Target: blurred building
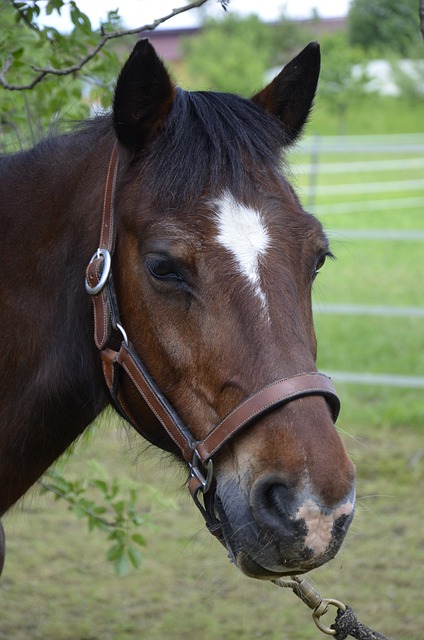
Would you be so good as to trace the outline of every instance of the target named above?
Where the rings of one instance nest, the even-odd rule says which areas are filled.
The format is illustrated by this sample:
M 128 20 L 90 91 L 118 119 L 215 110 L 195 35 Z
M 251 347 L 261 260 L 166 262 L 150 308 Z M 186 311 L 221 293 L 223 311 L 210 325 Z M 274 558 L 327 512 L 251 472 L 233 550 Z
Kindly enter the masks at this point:
M 184 39 L 196 38 L 202 30 L 202 27 L 189 27 L 187 28 L 177 28 L 173 29 L 167 28 L 158 29 L 140 34 L 140 38 L 148 38 L 158 53 L 160 57 L 166 61 L 177 65 L 182 60 L 183 56 L 181 44 Z M 337 17 L 335 18 L 313 18 L 301 20 L 295 20 L 296 24 L 304 29 L 306 33 L 311 34 L 318 39 L 324 34 L 331 33 L 342 30 L 346 28 L 347 21 L 346 17 Z M 273 24 L 270 24 L 271 29 Z

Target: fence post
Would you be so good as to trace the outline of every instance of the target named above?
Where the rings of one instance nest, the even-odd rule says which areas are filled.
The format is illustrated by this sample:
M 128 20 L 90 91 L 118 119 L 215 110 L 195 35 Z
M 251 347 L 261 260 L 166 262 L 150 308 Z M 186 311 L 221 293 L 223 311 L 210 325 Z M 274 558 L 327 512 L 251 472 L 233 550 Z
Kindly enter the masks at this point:
M 317 183 L 319 162 L 320 148 L 320 135 L 315 135 L 312 141 L 311 155 L 310 162 L 310 169 L 308 191 L 307 205 L 309 209 L 312 213 L 314 209 L 317 191 Z

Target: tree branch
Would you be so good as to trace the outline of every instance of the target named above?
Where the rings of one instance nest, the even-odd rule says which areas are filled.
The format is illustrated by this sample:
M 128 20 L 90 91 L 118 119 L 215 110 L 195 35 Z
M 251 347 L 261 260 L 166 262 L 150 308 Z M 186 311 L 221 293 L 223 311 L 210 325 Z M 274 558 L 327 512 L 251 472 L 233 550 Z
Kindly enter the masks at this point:
M 420 30 L 423 37 L 424 39 L 424 0 L 420 0 L 419 8 L 420 26 Z
M 43 489 L 46 493 L 49 492 L 62 499 L 70 505 L 70 507 L 76 507 L 82 512 L 89 517 L 95 520 L 104 526 L 110 529 L 115 529 L 119 528 L 115 522 L 101 517 L 97 514 L 91 510 L 83 506 L 76 501 L 72 499 L 63 491 L 49 484 L 42 481 L 43 480 L 38 480 L 37 485 Z
M 86 55 L 73 65 L 62 68 L 45 67 L 41 68 L 37 67 L 32 67 L 33 71 L 37 74 L 31 81 L 26 84 L 15 84 L 9 83 L 6 79 L 6 75 L 9 70 L 12 63 L 11 59 L 6 60 L 0 73 L 0 85 L 4 88 L 11 91 L 22 91 L 31 89 L 49 75 L 61 76 L 73 74 L 79 71 L 100 52 L 109 40 L 119 38 L 125 36 L 138 34 L 144 31 L 151 31 L 172 18 L 189 10 L 200 7 L 205 4 L 208 0 L 195 0 L 184 6 L 173 9 L 171 13 L 155 20 L 151 23 L 132 29 L 113 31 L 115 32 L 105 32 L 102 27 L 100 31 L 101 38 L 98 44 L 89 51 Z

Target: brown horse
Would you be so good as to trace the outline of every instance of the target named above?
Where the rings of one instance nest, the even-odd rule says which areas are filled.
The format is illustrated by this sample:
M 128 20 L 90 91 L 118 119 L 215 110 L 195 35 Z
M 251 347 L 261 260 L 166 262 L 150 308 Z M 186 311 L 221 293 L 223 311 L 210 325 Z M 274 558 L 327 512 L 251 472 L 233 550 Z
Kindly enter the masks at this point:
M 293 190 L 281 172 L 281 151 L 298 137 L 308 117 L 315 94 L 320 65 L 319 46 L 312 42 L 264 89 L 249 101 L 233 95 L 208 92 L 187 92 L 175 87 L 149 42 L 138 42 L 118 79 L 112 113 L 86 122 L 69 134 L 48 138 L 32 149 L 0 159 L 1 252 L 0 291 L 1 306 L 0 515 L 13 505 L 110 402 L 149 440 L 189 463 L 191 490 L 208 523 L 243 573 L 261 579 L 308 571 L 330 560 L 339 549 L 354 513 L 354 469 L 336 432 L 337 399 L 329 379 L 316 371 L 316 344 L 311 311 L 311 286 L 330 249 L 319 222 L 303 210 Z

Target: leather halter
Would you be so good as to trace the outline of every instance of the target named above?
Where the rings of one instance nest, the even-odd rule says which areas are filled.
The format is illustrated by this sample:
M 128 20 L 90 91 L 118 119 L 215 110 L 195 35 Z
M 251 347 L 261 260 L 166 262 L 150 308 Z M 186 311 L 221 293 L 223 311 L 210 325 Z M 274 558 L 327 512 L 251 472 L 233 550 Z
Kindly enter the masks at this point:
M 86 273 L 86 290 L 92 296 L 94 315 L 94 341 L 100 352 L 104 377 L 114 405 L 120 414 L 147 440 L 152 441 L 151 436 L 145 433 L 142 426 L 134 417 L 124 395 L 121 380 L 123 372 L 129 378 L 139 394 L 180 451 L 190 470 L 189 489 L 211 532 L 222 540 L 221 525 L 215 514 L 213 503 L 214 496 L 210 489 L 213 478 L 213 458 L 236 434 L 270 410 L 299 398 L 316 395 L 323 396 L 328 402 L 335 423 L 340 409 L 340 403 L 330 378 L 318 372 L 301 373 L 272 382 L 240 403 L 200 441 L 195 438 L 173 407 L 155 384 L 129 340 L 120 322 L 118 305 L 112 277 L 111 264 L 115 243 L 114 198 L 119 161 L 116 142 L 110 158 L 105 189 L 99 247 L 88 265 Z M 122 338 L 118 350 L 111 347 L 111 337 L 118 332 Z M 204 504 L 199 499 L 202 492 Z

